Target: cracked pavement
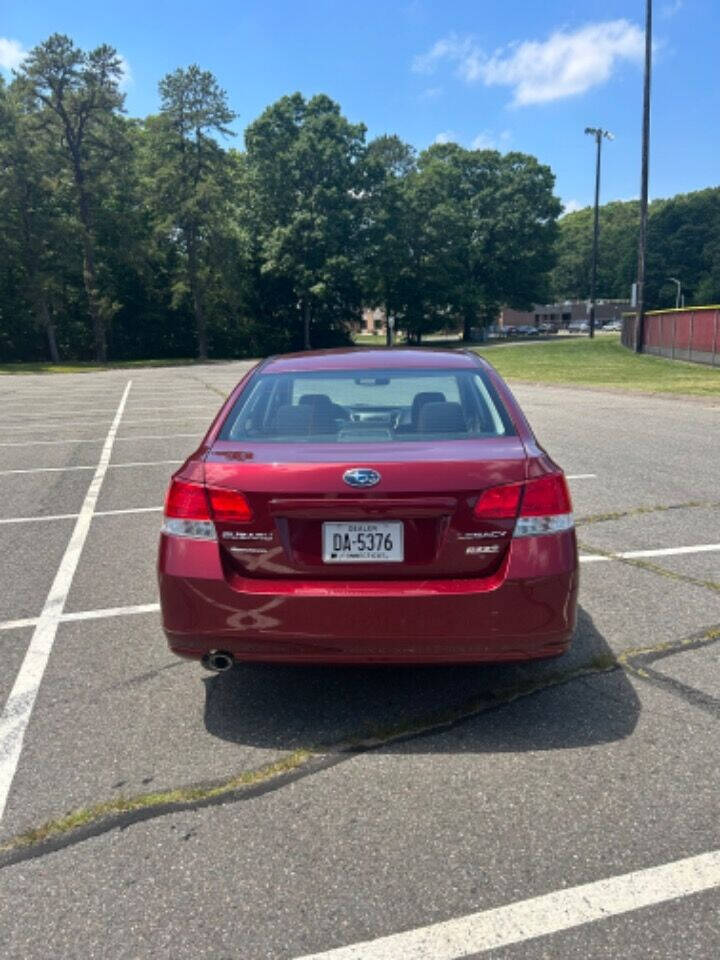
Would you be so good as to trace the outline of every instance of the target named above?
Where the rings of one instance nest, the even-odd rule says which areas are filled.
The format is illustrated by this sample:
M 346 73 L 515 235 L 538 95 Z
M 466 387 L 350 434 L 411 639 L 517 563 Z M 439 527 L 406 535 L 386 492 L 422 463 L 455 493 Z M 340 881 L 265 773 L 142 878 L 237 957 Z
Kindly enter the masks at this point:
M 720 847 L 719 760 L 720 552 L 588 563 L 581 568 L 580 618 L 572 651 L 560 660 L 527 665 L 401 669 L 244 667 L 216 676 L 169 656 L 154 612 L 62 622 L 39 690 L 0 830 L 0 957 L 177 957 L 292 958 L 374 938 Z M 720 405 L 547 387 L 518 386 L 515 391 L 542 443 L 567 471 L 596 477 L 571 483 L 583 549 L 601 554 L 720 542 L 718 487 Z M 114 469 L 112 464 L 183 459 L 194 440 L 171 433 L 203 432 L 204 420 L 176 422 L 186 408 L 208 421 L 247 365 L 240 364 L 0 380 L 0 440 L 17 440 L 33 406 L 50 413 L 33 421 L 33 439 L 69 440 L 55 445 L 0 448 L 1 470 L 94 464 L 102 445 L 73 442 L 105 435 L 115 407 L 129 376 L 134 379 L 96 511 L 159 507 L 172 464 Z M 713 891 L 494 951 L 493 957 L 715 957 L 720 951 L 720 893 Z M 72 613 L 155 601 L 154 555 L 159 513 L 94 516 L 65 607 Z M 3 622 L 38 616 L 73 525 L 72 519 L 1 525 Z M 0 475 L 2 518 L 77 514 L 93 472 Z M 0 630 L 0 700 L 4 705 L 32 633 L 31 626 Z M 143 441 L 150 428 L 167 439 Z

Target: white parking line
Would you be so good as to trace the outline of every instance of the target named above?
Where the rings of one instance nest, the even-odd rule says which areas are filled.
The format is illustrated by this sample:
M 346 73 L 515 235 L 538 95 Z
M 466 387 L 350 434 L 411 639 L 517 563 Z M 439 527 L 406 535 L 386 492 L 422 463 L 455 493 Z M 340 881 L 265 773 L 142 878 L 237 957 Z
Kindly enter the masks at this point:
M 125 420 L 125 426 L 155 423 L 187 423 L 195 421 L 200 421 L 208 423 L 212 420 L 212 415 L 206 415 L 199 416 L 185 416 L 166 418 L 145 418 L 138 420 Z M 0 431 L 11 432 L 17 432 L 48 431 L 48 425 L 40 424 L 29 426 L 28 424 L 7 426 L 0 425 Z M 98 421 L 94 423 L 65 421 L 61 424 L 57 424 L 52 426 L 66 428 L 102 426 L 109 421 Z
M 57 622 L 61 623 L 112 618 L 124 616 L 159 612 L 161 606 L 156 602 L 151 603 L 63 613 L 58 615 Z M 0 631 L 12 630 L 36 626 L 40 621 L 39 617 L 26 618 L 0 622 Z
M 19 629 L 29 627 L 34 627 L 38 622 L 39 618 L 35 617 L 36 618 L 26 618 L 0 622 L 0 630 L 8 630 Z
M 119 468 L 127 468 L 151 466 L 164 465 L 174 465 L 184 463 L 184 460 L 180 459 L 169 459 L 165 460 L 130 462 L 121 462 L 111 463 L 108 465 L 108 469 Z
M 65 513 L 67 514 L 47 515 L 43 515 L 23 517 L 4 518 L 0 519 L 0 524 L 6 525 L 11 524 L 29 523 L 64 520 L 77 518 L 78 513 Z
M 626 551 L 604 555 L 594 554 L 580 554 L 580 562 L 590 563 L 624 559 L 643 558 L 681 555 L 720 551 L 720 543 L 716 544 L 705 544 L 680 547 Z
M 79 444 L 88 443 L 100 443 L 104 441 L 104 437 L 94 438 L 66 438 L 58 440 L 40 440 L 9 442 L 6 441 L 0 442 L 0 447 L 17 447 L 45 445 Z M 200 431 L 192 433 L 178 433 L 159 435 L 139 435 L 135 436 L 129 435 L 116 437 L 116 442 L 124 441 L 145 440 L 150 440 L 159 441 L 177 438 L 200 438 L 202 435 Z
M 76 518 L 78 513 L 65 513 L 67 514 L 31 516 L 27 517 L 0 518 L 0 524 L 13 524 L 63 520 Z M 109 516 L 114 516 L 130 514 L 137 514 L 155 512 L 159 512 L 163 510 L 163 506 L 156 506 L 152 507 L 146 507 L 128 508 L 100 511 L 95 511 L 94 518 Z
M 78 466 L 28 468 L 6 470 L 0 471 L 0 476 L 16 475 L 21 474 L 31 474 L 51 472 L 86 471 L 96 469 L 91 465 L 80 465 Z M 162 465 L 174 465 L 183 463 L 183 460 L 168 459 L 167 460 L 109 463 L 107 469 L 120 468 L 143 467 Z
M 114 441 L 132 383 L 129 379 L 125 388 L 75 525 L 34 630 L 29 646 L 5 707 L 0 715 L 0 821 L 3 814 L 20 756 L 25 734 L 54 642 L 58 626 L 88 532 L 97 500 L 111 457 Z
M 116 516 L 129 514 L 150 513 L 159 512 L 163 511 L 163 505 L 159 506 L 144 507 L 132 508 L 125 508 L 112 510 L 96 511 L 95 517 Z
M 90 418 L 90 424 L 85 424 L 84 418 L 81 422 L 85 425 L 91 425 L 98 422 L 103 423 L 109 422 L 110 418 L 106 417 L 99 421 L 94 418 L 98 414 L 113 414 L 115 408 L 93 408 L 92 414 L 87 414 L 87 408 L 63 408 L 54 404 L 50 412 L 33 412 L 25 403 L 16 411 L 7 406 L 2 407 L 6 412 L 11 411 L 11 416 L 0 417 L 0 427 L 14 417 L 23 422 L 30 420 L 39 419 L 45 421 L 61 421 L 65 416 L 81 415 Z M 165 406 L 128 406 L 128 413 L 147 412 L 175 412 L 179 410 L 206 410 L 211 414 L 213 409 L 217 410 L 217 405 L 190 405 L 179 401 L 177 405 Z
M 105 437 L 92 437 L 90 438 L 70 438 L 58 440 L 41 440 L 19 441 L 0 441 L 0 447 L 19 447 L 48 445 L 77 444 L 87 443 L 92 444 L 102 443 Z
M 589 479 L 595 479 L 597 475 L 590 473 L 584 474 L 566 474 L 566 479 L 570 480 Z
M 364 942 L 303 956 L 297 960 L 433 960 L 454 960 L 551 934 L 716 888 L 720 886 L 720 849 L 703 854 L 558 891 L 451 920 Z
M 69 622 L 87 620 L 110 618 L 120 616 L 134 615 L 159 612 L 160 607 L 158 603 L 146 604 L 86 611 L 74 612 L 63 614 L 61 618 L 61 622 Z

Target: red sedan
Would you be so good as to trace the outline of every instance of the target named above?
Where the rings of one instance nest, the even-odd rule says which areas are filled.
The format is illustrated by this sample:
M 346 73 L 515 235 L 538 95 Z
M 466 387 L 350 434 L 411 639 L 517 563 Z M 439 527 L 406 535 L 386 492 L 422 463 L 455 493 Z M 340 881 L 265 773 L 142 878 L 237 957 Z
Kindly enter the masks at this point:
M 235 387 L 198 449 L 173 476 L 167 495 L 159 554 L 159 583 L 164 628 L 171 650 L 220 671 L 239 661 L 298 663 L 472 663 L 553 657 L 567 650 L 574 629 L 578 580 L 577 550 L 569 495 L 563 472 L 540 446 L 508 388 L 491 365 L 472 353 L 402 349 L 350 349 L 274 357 L 259 364 Z

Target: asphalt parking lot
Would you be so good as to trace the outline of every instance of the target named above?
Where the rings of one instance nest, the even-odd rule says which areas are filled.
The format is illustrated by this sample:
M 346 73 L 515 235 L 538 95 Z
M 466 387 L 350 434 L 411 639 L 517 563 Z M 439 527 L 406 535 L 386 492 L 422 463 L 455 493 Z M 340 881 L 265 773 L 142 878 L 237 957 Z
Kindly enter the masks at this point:
M 522 385 L 514 390 L 541 440 L 570 476 L 582 558 L 579 624 L 572 651 L 560 660 L 526 666 L 365 670 L 247 666 L 216 676 L 168 654 L 159 626 L 154 564 L 162 501 L 169 476 L 191 449 L 248 364 L 240 363 L 71 375 L 0 377 L 0 957 L 221 958 L 284 960 L 326 956 L 331 960 L 452 960 L 457 957 L 534 958 L 718 957 L 720 940 L 720 400 L 682 400 Z

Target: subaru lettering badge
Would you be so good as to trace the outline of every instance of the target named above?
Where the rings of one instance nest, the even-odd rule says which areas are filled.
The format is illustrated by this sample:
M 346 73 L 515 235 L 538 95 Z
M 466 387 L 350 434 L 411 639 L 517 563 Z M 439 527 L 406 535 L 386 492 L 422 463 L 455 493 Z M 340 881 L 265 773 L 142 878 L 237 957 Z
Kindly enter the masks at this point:
M 381 481 L 381 475 L 376 471 L 369 468 L 354 468 L 346 471 L 343 475 L 343 479 L 346 484 L 355 487 L 370 487 L 375 485 Z

